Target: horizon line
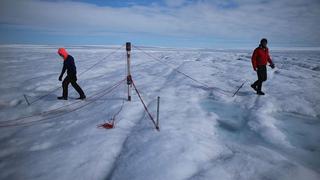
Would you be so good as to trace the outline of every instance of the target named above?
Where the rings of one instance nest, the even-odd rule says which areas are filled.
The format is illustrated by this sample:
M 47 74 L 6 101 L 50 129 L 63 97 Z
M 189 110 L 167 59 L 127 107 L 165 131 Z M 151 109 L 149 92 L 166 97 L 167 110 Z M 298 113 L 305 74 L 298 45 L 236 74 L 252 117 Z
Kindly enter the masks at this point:
M 0 47 L 11 46 L 57 46 L 66 47 L 71 46 L 75 47 L 80 46 L 99 46 L 103 47 L 104 46 L 109 47 L 120 46 L 125 45 L 126 42 L 122 44 L 65 44 L 67 45 L 59 44 L 43 44 L 33 43 L 35 44 L 29 43 L 0 43 Z M 240 48 L 232 47 L 220 47 L 222 48 L 216 47 L 185 47 L 179 46 L 181 47 L 173 46 L 162 46 L 146 45 L 142 45 L 138 43 L 136 46 L 140 46 L 140 48 L 158 48 L 177 49 L 189 49 L 208 50 L 249 50 L 253 48 L 256 48 L 256 46 L 252 47 L 244 47 Z M 285 46 L 270 46 L 272 47 L 267 47 L 271 50 L 305 50 L 320 51 L 320 46 L 295 46 L 297 47 L 291 46 L 293 47 Z

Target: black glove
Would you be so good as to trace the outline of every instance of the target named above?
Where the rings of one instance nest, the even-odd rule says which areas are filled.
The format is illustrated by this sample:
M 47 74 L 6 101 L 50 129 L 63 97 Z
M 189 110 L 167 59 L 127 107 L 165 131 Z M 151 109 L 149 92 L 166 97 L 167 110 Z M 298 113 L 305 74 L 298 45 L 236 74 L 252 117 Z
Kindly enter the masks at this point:
M 62 76 L 59 76 L 59 81 L 62 81 Z
M 275 67 L 275 65 L 274 64 L 270 64 L 270 66 L 273 70 Z

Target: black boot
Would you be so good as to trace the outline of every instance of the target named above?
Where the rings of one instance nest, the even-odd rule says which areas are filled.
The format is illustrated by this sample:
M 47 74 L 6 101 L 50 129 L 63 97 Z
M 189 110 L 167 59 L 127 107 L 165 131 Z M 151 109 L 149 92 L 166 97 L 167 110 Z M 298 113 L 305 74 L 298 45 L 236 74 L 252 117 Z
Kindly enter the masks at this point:
M 265 93 L 261 91 L 257 91 L 257 95 L 265 95 Z
M 79 98 L 76 99 L 82 100 L 86 99 L 86 98 L 85 94 L 84 96 L 80 96 Z
M 66 97 L 61 96 L 56 98 L 59 100 L 68 100 L 68 98 Z

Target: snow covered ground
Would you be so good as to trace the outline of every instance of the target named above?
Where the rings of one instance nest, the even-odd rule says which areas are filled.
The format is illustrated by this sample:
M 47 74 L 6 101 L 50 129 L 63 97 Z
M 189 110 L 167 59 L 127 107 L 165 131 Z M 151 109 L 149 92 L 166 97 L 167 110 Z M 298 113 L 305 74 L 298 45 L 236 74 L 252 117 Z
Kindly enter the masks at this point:
M 256 96 L 249 85 L 256 80 L 256 75 L 251 66 L 251 50 L 216 50 L 153 48 L 132 49 L 132 74 L 135 82 L 154 117 L 156 112 L 156 97 L 161 96 L 160 113 L 160 132 L 156 131 L 151 121 L 145 113 L 136 93 L 132 91 L 132 101 L 124 103 L 123 109 L 116 119 L 116 128 L 109 130 L 97 128 L 98 125 L 108 120 L 118 111 L 127 95 L 125 82 L 111 93 L 99 98 L 96 95 L 124 78 L 126 73 L 126 54 L 123 48 L 105 59 L 91 70 L 79 76 L 77 81 L 87 94 L 87 101 L 75 100 L 78 96 L 70 85 L 69 101 L 57 101 L 56 96 L 61 96 L 61 88 L 28 106 L 25 101 L 23 95 L 31 102 L 61 85 L 58 78 L 63 62 L 56 53 L 58 46 L 2 45 L 0 49 L 0 173 L 0 179 L 45 180 L 95 179 L 166 180 L 200 180 L 204 179 L 245 180 L 251 179 L 278 180 L 320 180 L 320 51 L 274 51 L 270 52 L 277 67 L 273 71 L 268 67 L 268 80 L 264 85 L 265 96 Z M 119 47 L 113 46 L 69 46 L 68 50 L 75 58 L 79 74 Z M 208 87 L 191 80 L 147 55 L 143 51 L 201 82 L 206 83 Z M 244 86 L 235 97 L 231 96 L 244 81 Z M 34 115 L 23 119 L 17 118 Z M 4 127 L 11 124 L 16 126 Z

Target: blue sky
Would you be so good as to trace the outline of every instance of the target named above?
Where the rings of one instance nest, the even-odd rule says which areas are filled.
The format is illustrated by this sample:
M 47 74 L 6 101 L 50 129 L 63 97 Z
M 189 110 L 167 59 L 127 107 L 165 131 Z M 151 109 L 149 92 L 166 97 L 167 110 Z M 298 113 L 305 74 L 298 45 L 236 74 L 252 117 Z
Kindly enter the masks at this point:
M 127 41 L 140 45 L 151 46 L 185 47 L 220 48 L 243 48 L 256 46 L 261 38 L 268 38 L 270 46 L 279 47 L 320 47 L 320 41 L 320 9 L 320 0 L 314 0 L 103 0 L 82 0 L 78 1 L 46 0 L 1 0 L 0 5 L 0 34 L 1 44 L 48 44 L 65 45 L 122 44 Z

